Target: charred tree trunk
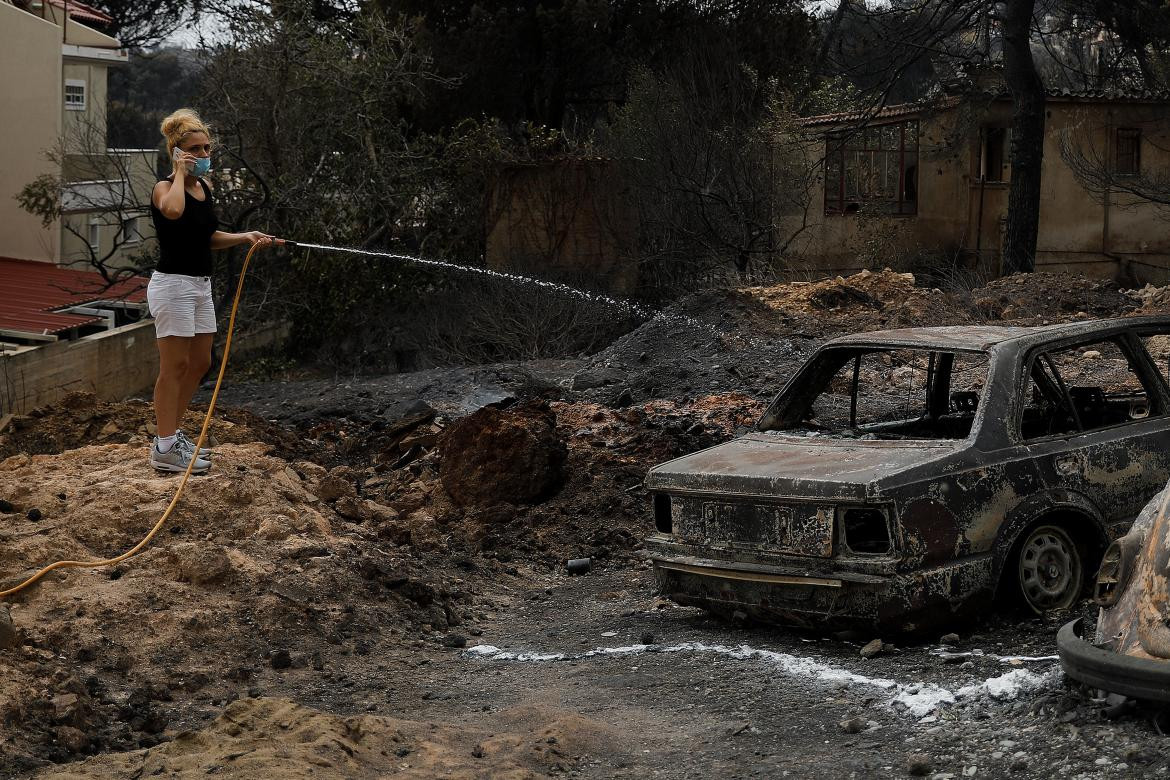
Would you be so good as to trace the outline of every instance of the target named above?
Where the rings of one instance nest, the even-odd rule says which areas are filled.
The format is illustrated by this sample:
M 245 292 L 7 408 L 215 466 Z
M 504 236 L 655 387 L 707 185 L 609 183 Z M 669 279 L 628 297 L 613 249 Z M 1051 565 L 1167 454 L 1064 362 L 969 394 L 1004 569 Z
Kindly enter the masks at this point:
M 1011 176 L 1006 226 L 1003 244 L 1003 266 L 1005 274 L 1034 271 L 1038 231 L 1045 121 L 1045 92 L 1031 53 L 1030 32 L 1035 0 L 1009 0 L 1004 4 L 1003 25 L 1003 38 L 1005 82 L 1013 100 L 1013 122 L 1010 154 Z

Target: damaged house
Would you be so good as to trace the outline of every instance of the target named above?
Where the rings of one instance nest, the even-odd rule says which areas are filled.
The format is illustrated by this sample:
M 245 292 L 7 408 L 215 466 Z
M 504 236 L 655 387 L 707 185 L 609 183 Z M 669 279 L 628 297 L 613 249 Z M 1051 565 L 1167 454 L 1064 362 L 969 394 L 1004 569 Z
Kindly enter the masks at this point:
M 951 96 L 933 104 L 919 103 L 886 107 L 861 128 L 862 115 L 845 112 L 804 118 L 802 125 L 822 139 L 813 148 L 824 161 L 807 213 L 782 218 L 781 233 L 800 231 L 793 248 L 814 271 L 835 274 L 861 270 L 867 259 L 887 258 L 886 265 L 924 255 L 939 257 L 940 266 L 954 265 L 991 276 L 1002 273 L 1001 246 L 1010 185 L 1011 101 L 1005 93 Z M 1170 163 L 1167 95 L 1148 92 L 1060 89 L 1048 93 L 1036 269 L 1163 284 L 1170 275 L 1170 239 L 1157 205 L 1133 194 L 1130 182 L 1154 178 Z

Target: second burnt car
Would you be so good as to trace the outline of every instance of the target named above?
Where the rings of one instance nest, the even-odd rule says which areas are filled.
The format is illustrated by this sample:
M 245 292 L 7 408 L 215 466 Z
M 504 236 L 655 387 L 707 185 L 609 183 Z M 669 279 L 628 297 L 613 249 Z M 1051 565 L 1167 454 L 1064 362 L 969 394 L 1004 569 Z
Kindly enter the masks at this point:
M 996 595 L 1012 595 L 1038 612 L 1068 607 L 1077 601 L 1109 542 L 1126 531 L 1140 509 L 1170 478 L 1170 317 L 1138 317 L 1036 327 L 970 326 L 900 329 L 835 338 L 818 349 L 773 400 L 751 434 L 652 468 L 645 479 L 653 501 L 656 530 L 645 542 L 661 591 L 676 602 L 793 624 L 868 624 L 910 630 L 987 609 Z

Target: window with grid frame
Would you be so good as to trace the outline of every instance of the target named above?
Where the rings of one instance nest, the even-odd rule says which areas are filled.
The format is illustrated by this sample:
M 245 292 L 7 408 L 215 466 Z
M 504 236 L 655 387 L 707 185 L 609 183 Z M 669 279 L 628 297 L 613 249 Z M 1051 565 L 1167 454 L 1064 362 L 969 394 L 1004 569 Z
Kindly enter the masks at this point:
M 864 208 L 881 213 L 909 215 L 917 214 L 918 170 L 919 143 L 917 119 L 902 122 L 873 126 L 831 134 L 827 137 L 825 163 L 825 214 L 840 214 L 856 212 Z
M 1138 175 L 1140 171 L 1141 130 L 1137 128 L 1118 128 L 1116 132 L 1116 150 L 1115 173 L 1119 175 Z
M 66 110 L 73 110 L 84 111 L 86 108 L 86 81 L 77 79 L 66 79 L 64 87 L 64 102 Z
M 135 243 L 142 240 L 142 236 L 139 224 L 139 218 L 135 216 L 123 218 L 121 226 L 121 239 L 123 243 Z

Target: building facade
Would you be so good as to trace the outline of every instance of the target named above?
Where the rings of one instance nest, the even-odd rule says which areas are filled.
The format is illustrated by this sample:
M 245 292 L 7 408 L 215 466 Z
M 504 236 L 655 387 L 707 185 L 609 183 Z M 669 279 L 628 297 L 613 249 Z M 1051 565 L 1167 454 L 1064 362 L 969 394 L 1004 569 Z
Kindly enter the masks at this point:
M 780 228 L 805 225 L 792 248 L 810 269 L 830 274 L 847 273 L 880 263 L 937 261 L 979 271 L 985 277 L 1002 272 L 1002 243 L 1010 184 L 1011 104 L 1006 97 L 992 95 L 949 99 L 934 105 L 892 106 L 860 128 L 854 115 L 840 114 L 805 118 L 804 127 L 822 139 L 812 146 L 821 157 L 820 174 L 806 213 L 787 215 Z M 1163 95 L 1061 90 L 1047 98 L 1039 229 L 1036 270 L 1071 271 L 1093 276 L 1163 284 L 1170 278 L 1170 234 L 1165 207 L 1136 193 L 1170 173 L 1170 101 Z
M 109 22 L 109 18 L 96 9 L 68 0 L 0 0 L 0 70 L 5 76 L 0 91 L 0 113 L 4 118 L 5 143 L 0 146 L 0 256 L 52 262 L 64 265 L 99 265 L 112 269 L 131 266 L 153 235 L 147 206 L 155 178 L 157 150 L 109 149 L 106 142 L 107 79 L 109 68 L 124 65 L 128 57 L 118 41 L 91 26 Z M 22 208 L 15 198 L 28 185 L 38 181 L 53 191 L 60 205 L 56 217 L 48 222 Z

